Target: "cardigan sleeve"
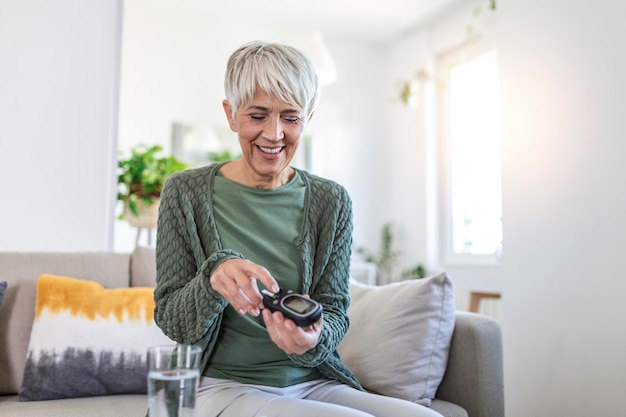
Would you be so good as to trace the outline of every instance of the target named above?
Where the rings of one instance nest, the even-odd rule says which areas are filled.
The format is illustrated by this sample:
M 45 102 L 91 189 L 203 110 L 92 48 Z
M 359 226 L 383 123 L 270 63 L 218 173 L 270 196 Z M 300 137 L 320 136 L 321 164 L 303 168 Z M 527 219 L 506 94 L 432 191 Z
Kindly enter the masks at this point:
M 323 328 L 317 346 L 302 355 L 289 355 L 290 359 L 301 366 L 310 367 L 319 366 L 333 355 L 348 329 L 349 321 L 347 314 L 349 303 L 349 271 L 352 246 L 352 234 L 353 228 L 351 199 L 344 188 L 334 183 L 324 183 L 318 188 L 314 186 L 315 197 L 310 209 L 314 219 L 318 219 L 318 224 L 313 225 L 310 235 L 315 241 L 311 242 L 313 252 L 312 271 L 313 276 L 310 288 L 304 288 L 312 298 L 323 304 L 324 311 Z
M 162 191 L 158 220 L 156 253 L 157 271 L 157 284 L 154 295 L 155 303 L 155 321 L 165 334 L 176 342 L 190 344 L 198 343 L 218 322 L 228 302 L 220 294 L 213 290 L 209 283 L 209 275 L 220 263 L 233 258 L 243 258 L 237 252 L 229 250 L 221 250 L 217 244 L 206 250 L 202 246 L 197 230 L 192 201 L 194 197 L 194 179 L 190 173 L 182 172 L 169 177 Z

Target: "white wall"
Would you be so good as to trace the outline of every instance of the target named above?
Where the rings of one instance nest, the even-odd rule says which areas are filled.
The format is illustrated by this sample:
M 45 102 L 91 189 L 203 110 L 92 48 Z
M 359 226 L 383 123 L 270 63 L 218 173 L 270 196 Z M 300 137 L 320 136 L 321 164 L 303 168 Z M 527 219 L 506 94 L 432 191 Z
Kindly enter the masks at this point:
M 427 28 L 408 35 L 392 43 L 389 47 L 387 71 L 385 78 L 387 125 L 384 135 L 384 148 L 387 154 L 385 164 L 386 186 L 380 188 L 386 192 L 384 197 L 386 212 L 376 223 L 385 222 L 392 222 L 396 235 L 396 246 L 402 252 L 396 272 L 413 267 L 418 263 L 426 263 L 430 269 L 437 263 L 435 257 L 429 255 L 428 244 L 429 231 L 428 218 L 431 213 L 428 206 L 428 195 L 434 191 L 428 182 L 429 168 L 427 154 L 429 148 L 434 121 L 429 119 L 428 112 L 435 103 L 430 86 L 424 83 L 417 107 L 408 107 L 402 104 L 398 97 L 400 82 L 412 78 L 419 69 L 432 70 L 433 50 Z
M 353 201 L 354 225 L 354 247 L 367 246 L 371 250 L 377 249 L 381 225 L 387 217 L 389 204 L 388 169 L 389 141 L 385 131 L 387 120 L 388 92 L 380 81 L 386 78 L 386 48 L 365 42 L 338 36 L 327 36 L 326 40 L 337 65 L 338 77 L 336 82 L 323 88 L 320 103 L 311 127 L 314 134 L 315 147 L 321 160 L 314 168 L 316 174 L 338 181 L 346 187 Z
M 626 194 L 624 190 L 626 143 L 626 82 L 626 2 L 614 0 L 592 2 L 563 0 L 511 0 L 498 3 L 503 114 L 504 262 L 504 299 L 502 307 L 504 338 L 506 406 L 508 417 L 549 416 L 624 416 L 624 397 L 626 393 L 626 313 L 623 253 L 626 246 Z
M 3 0 L 0 5 L 0 182 L 2 192 L 0 214 L 0 251 L 38 251 L 106 250 L 112 248 L 112 235 L 115 173 L 112 168 L 114 164 L 117 110 L 117 79 L 119 67 L 120 21 L 121 6 L 119 1 L 99 0 L 80 2 L 65 0 Z

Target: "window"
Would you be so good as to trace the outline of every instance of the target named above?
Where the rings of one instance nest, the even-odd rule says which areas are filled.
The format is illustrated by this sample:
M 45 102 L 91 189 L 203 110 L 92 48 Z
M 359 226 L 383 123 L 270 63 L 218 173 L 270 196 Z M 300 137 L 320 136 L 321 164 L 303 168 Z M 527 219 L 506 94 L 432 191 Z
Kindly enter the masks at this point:
M 501 248 L 502 236 L 502 219 L 500 153 L 499 73 L 496 49 L 492 49 L 460 59 L 456 54 L 452 65 L 449 57 L 440 61 L 441 67 L 446 69 L 440 93 L 442 162 L 442 219 L 444 263 L 476 263 L 496 261 Z

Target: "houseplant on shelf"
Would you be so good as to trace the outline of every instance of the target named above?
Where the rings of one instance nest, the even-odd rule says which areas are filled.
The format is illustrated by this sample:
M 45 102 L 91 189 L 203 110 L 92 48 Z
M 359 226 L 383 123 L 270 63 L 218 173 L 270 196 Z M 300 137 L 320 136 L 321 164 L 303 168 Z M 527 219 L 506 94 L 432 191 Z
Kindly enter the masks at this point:
M 156 227 L 156 222 L 161 191 L 166 178 L 174 172 L 188 168 L 188 165 L 172 156 L 160 157 L 156 155 L 164 149 L 159 145 L 148 146 L 144 145 L 138 145 L 131 149 L 131 154 L 126 158 L 120 157 L 118 161 L 118 189 L 117 200 L 124 202 L 124 209 L 119 218 L 127 221 L 134 227 L 151 229 Z

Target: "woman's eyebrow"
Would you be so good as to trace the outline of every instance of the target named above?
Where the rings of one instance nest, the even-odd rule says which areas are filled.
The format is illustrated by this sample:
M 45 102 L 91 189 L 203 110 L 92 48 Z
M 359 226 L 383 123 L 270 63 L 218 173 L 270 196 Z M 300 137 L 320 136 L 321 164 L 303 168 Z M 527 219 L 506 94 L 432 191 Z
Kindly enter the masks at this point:
M 267 107 L 259 105 L 251 105 L 246 108 L 247 112 L 248 111 L 254 110 L 267 112 L 270 110 Z
M 291 108 L 289 109 L 284 110 L 280 113 L 291 113 L 300 114 L 301 112 L 302 111 L 296 108 Z
M 252 111 L 271 112 L 270 108 L 260 105 L 251 105 L 246 108 L 246 111 Z M 281 114 L 301 114 L 302 112 L 300 109 L 296 108 L 289 108 L 284 110 L 283 111 L 282 109 Z

